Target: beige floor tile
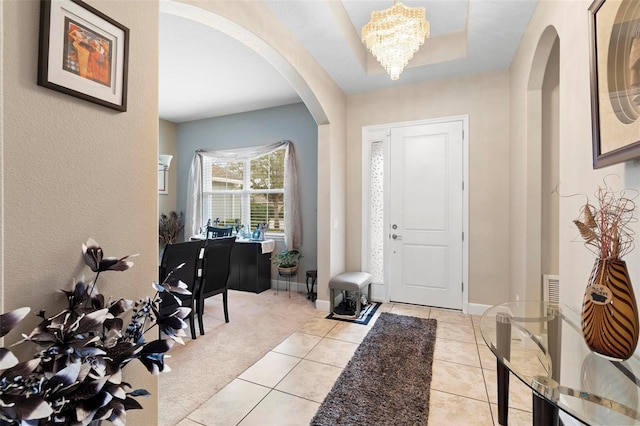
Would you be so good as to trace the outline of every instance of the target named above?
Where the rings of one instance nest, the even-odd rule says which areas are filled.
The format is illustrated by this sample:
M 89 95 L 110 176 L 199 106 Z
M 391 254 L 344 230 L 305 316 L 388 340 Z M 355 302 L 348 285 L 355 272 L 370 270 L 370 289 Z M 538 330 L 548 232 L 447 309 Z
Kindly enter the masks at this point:
M 483 369 L 496 370 L 496 357 L 490 349 L 484 343 L 480 343 L 477 345 L 479 353 L 481 365 Z
M 474 325 L 474 331 L 477 345 L 478 344 L 486 344 L 480 328 Z M 494 337 L 490 337 L 494 340 L 492 341 L 496 341 Z
M 516 370 L 527 376 L 534 377 L 539 375 L 546 376 L 550 368 L 549 361 L 545 358 L 545 362 L 548 368 L 544 368 L 539 358 L 542 353 L 540 350 L 527 350 L 512 346 L 510 356 L 510 360 L 515 368 L 516 366 Z
M 533 424 L 532 413 L 516 409 L 509 408 L 507 416 L 508 426 L 529 426 Z M 499 426 L 498 417 L 498 408 L 496 404 L 491 404 L 491 410 L 493 415 L 494 421 L 494 426 Z
M 245 381 L 239 379 L 235 379 L 191 414 L 189 415 L 189 419 L 205 425 L 218 426 L 236 425 L 270 392 L 269 388 Z
M 525 411 L 531 411 L 532 401 L 532 390 L 510 373 L 509 388 L 509 407 Z M 488 396 L 491 403 L 497 403 L 497 371 L 483 370 L 485 378 Z
M 382 303 L 378 308 L 376 312 L 376 314 L 378 314 L 382 312 L 388 312 L 392 309 L 395 304 L 393 303 Z
M 437 319 L 439 323 L 442 322 L 467 325 L 472 325 L 471 316 L 463 313 L 459 311 L 446 310 L 442 309 L 431 308 L 430 318 Z
M 424 318 L 429 318 L 430 313 L 431 309 L 427 307 L 413 305 L 399 304 L 394 304 L 394 305 L 389 312 L 394 314 Z
M 481 321 L 481 317 L 472 316 L 472 320 L 474 328 L 477 328 L 478 330 L 483 329 L 490 331 L 495 334 L 496 327 L 495 318 L 490 318 L 486 319 L 483 321 Z
M 359 344 L 325 338 L 320 342 L 319 342 L 305 358 L 305 359 L 335 366 L 340 368 L 344 368 L 353 355 Z
M 304 358 L 317 344 L 322 338 L 322 337 L 300 332 L 295 332 L 272 350 L 276 352 L 301 358 Z
M 184 419 L 178 423 L 177 424 L 176 426 L 201 426 L 202 424 L 191 420 L 187 418 Z
M 436 390 L 488 402 L 487 393 L 481 368 L 472 367 L 438 360 L 434 360 L 432 368 L 432 377 L 431 388 Z
M 338 322 L 338 324 L 328 333 L 326 337 L 338 340 L 341 340 L 359 344 L 370 331 L 370 327 L 365 326 L 361 324 L 357 324 L 346 322 Z
M 298 331 L 304 333 L 310 334 L 318 336 L 323 337 L 338 323 L 338 321 L 327 319 L 323 316 L 324 317 L 320 317 L 314 318 L 305 323 Z
M 238 426 L 308 426 L 311 420 L 319 408 L 319 403 L 283 393 L 278 391 L 272 390 L 258 405 Z
M 481 367 L 480 361 L 476 344 L 437 338 L 434 354 L 434 359 L 472 366 L 473 367 Z
M 481 320 L 482 316 L 480 315 L 470 315 L 471 317 L 472 322 L 474 326 L 475 327 L 479 327 L 480 325 Z
M 302 360 L 274 389 L 290 394 L 321 403 L 324 399 L 342 372 L 341 368 L 306 360 Z
M 283 378 L 300 362 L 300 358 L 295 357 L 274 352 L 270 352 L 240 375 L 239 378 L 254 383 L 272 388 Z
M 329 312 L 328 311 L 318 310 L 316 313 L 315 317 L 320 318 L 326 318 L 329 314 Z
M 437 391 L 432 389 L 430 393 L 429 414 L 428 424 L 435 426 L 445 425 L 484 426 L 492 426 L 493 424 L 490 407 L 488 403 L 472 399 Z
M 470 325 L 453 324 L 444 322 L 438 322 L 436 336 L 437 334 L 437 338 L 444 339 L 455 340 L 470 343 L 476 343 L 476 339 L 474 333 L 473 327 Z

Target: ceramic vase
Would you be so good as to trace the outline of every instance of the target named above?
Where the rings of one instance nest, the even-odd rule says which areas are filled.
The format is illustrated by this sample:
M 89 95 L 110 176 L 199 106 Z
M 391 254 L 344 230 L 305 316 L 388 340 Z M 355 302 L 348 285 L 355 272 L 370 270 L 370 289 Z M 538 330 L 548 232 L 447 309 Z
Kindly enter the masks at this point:
M 596 353 L 617 361 L 625 360 L 631 357 L 635 350 L 638 340 L 639 328 L 638 311 L 635 297 L 625 261 L 617 259 L 596 259 L 584 295 L 581 320 L 583 337 L 589 348 Z

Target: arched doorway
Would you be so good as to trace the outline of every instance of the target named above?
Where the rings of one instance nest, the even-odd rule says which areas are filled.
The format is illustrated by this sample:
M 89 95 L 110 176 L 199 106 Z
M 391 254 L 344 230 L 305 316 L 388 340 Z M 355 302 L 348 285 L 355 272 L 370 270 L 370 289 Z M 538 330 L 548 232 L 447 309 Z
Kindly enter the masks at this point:
M 559 230 L 558 226 L 559 206 L 557 188 L 559 184 L 559 63 L 560 41 L 555 28 L 549 26 L 541 35 L 535 52 L 530 71 L 526 99 L 527 110 L 526 137 L 526 162 L 527 166 L 526 177 L 527 198 L 526 215 L 526 248 L 525 279 L 519 292 L 527 300 L 541 300 L 544 296 L 542 292 L 543 275 L 557 275 L 559 268 Z
M 318 196 L 317 229 L 330 229 L 329 223 L 337 217 L 344 216 L 344 204 L 334 202 L 344 192 L 337 187 L 343 184 L 344 153 L 345 133 L 343 97 L 335 98 L 337 93 L 332 87 L 333 82 L 317 81 L 316 74 L 306 77 L 309 73 L 309 68 L 294 62 L 305 55 L 298 54 L 293 60 L 285 56 L 293 50 L 286 44 L 282 47 L 269 38 L 270 34 L 263 34 L 264 40 L 260 37 L 261 31 L 252 27 L 253 22 L 236 16 L 236 12 L 227 9 L 236 9 L 236 3 L 227 3 L 223 4 L 212 2 L 202 5 L 206 10 L 180 2 L 161 2 L 160 12 L 173 14 L 211 28 L 237 40 L 250 48 L 280 72 L 297 92 L 318 126 Z M 335 233 L 318 232 L 318 293 L 321 300 L 329 276 L 344 263 L 344 237 Z M 260 16 L 260 4 L 256 4 L 251 12 L 253 17 Z M 237 10 L 249 7 L 243 2 L 238 2 Z M 256 24 L 259 28 L 268 18 L 260 18 Z M 280 46 L 283 52 L 273 47 Z M 330 121 L 331 111 L 334 119 Z

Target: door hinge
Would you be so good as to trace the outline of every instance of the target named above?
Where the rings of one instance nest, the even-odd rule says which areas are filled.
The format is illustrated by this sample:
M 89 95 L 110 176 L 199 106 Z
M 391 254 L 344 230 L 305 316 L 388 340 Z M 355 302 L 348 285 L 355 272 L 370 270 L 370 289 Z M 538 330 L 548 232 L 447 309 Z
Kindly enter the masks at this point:
M 464 181 L 462 181 L 462 189 L 464 192 L 465 186 Z
M 464 241 L 464 232 L 462 232 L 462 241 Z
M 464 292 L 464 282 L 462 282 L 461 285 L 461 291 Z

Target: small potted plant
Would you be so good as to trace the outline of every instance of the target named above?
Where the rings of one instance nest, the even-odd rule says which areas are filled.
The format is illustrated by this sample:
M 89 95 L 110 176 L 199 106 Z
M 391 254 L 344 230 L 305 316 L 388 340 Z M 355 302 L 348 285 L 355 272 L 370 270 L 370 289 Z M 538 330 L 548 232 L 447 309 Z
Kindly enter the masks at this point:
M 293 275 L 297 272 L 298 268 L 299 260 L 302 256 L 301 252 L 296 249 L 291 250 L 283 250 L 271 258 L 274 265 L 278 266 L 278 271 L 281 276 L 288 276 Z

